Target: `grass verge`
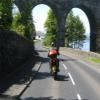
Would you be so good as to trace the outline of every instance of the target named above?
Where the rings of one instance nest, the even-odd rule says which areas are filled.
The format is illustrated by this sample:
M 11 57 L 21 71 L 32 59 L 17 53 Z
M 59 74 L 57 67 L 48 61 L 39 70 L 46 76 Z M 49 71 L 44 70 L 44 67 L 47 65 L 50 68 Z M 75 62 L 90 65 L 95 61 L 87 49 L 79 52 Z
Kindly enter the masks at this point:
M 98 63 L 100 63 L 100 58 L 90 57 L 89 59 L 93 62 Z

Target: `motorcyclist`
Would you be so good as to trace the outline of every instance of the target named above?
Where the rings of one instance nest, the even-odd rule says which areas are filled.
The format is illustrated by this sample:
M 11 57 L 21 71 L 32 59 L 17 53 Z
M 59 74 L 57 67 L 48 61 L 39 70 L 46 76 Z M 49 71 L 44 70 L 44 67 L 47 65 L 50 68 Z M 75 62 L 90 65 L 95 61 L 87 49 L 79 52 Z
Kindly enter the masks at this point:
M 56 48 L 53 42 L 51 45 L 51 47 L 48 53 L 48 57 L 50 57 L 50 67 L 52 67 L 52 65 L 51 64 L 53 59 L 57 60 L 56 61 L 57 70 L 59 73 L 59 59 L 57 59 L 57 57 L 59 54 L 59 52 Z

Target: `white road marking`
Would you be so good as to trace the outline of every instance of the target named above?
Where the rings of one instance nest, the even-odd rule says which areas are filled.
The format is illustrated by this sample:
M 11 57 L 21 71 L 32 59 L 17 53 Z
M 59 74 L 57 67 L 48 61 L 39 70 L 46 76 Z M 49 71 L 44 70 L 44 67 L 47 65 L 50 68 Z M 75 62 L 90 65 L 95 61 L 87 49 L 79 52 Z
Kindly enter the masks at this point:
M 71 74 L 69 72 L 68 74 L 71 80 L 73 85 L 75 85 L 74 79 L 73 79 Z
M 78 100 L 82 100 L 81 96 L 78 94 L 77 95 Z
M 67 69 L 67 68 L 65 64 L 63 62 L 63 67 L 64 67 L 66 71 Z
M 65 69 L 66 71 L 68 69 L 66 65 L 61 61 L 63 65 L 63 66 Z
M 71 80 L 73 85 L 75 85 L 74 79 L 73 79 L 71 74 L 68 72 L 68 74 Z M 67 66 L 62 62 L 63 66 L 65 69 L 66 70 L 67 70 Z
M 68 74 L 71 80 L 73 85 L 75 85 L 75 84 L 74 80 L 72 76 L 68 71 Z M 82 99 L 80 95 L 81 94 L 77 94 L 77 96 L 78 100 L 82 100 Z M 62 62 L 63 66 L 65 69 L 66 71 L 68 69 L 66 65 Z

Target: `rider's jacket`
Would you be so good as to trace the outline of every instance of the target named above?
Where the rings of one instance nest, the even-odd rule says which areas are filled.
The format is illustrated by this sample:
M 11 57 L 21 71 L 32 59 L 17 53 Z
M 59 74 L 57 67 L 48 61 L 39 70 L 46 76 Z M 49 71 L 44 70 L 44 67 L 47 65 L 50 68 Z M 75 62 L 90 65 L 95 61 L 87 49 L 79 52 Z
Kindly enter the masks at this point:
M 52 65 L 56 65 L 58 68 L 59 71 L 59 58 L 58 60 L 57 55 L 59 55 L 59 51 L 56 49 L 51 49 L 50 51 L 49 49 L 48 56 L 48 57 L 52 58 L 50 60 L 50 65 L 52 68 Z
M 50 57 L 56 55 L 56 56 L 59 55 L 59 51 L 57 49 L 53 49 L 49 51 L 48 56 Z

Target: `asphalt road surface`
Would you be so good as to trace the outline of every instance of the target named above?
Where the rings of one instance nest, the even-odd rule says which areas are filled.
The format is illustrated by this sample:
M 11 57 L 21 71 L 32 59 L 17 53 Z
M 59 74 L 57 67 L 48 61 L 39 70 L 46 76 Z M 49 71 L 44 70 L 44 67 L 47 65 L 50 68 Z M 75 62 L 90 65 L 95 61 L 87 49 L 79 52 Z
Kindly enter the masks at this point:
M 73 59 L 69 57 L 61 55 L 59 56 L 60 62 L 60 72 L 58 73 L 58 77 L 57 81 L 54 80 L 50 74 L 49 65 L 49 59 L 47 56 L 47 52 L 41 45 L 37 43 L 36 46 L 36 48 L 40 55 L 43 60 L 41 61 L 42 63 L 39 71 L 35 77 L 33 81 L 27 89 L 23 94 L 21 97 L 22 100 L 100 100 L 100 73 L 92 68 L 90 68 L 92 67 L 84 62 L 76 60 L 78 59 Z

